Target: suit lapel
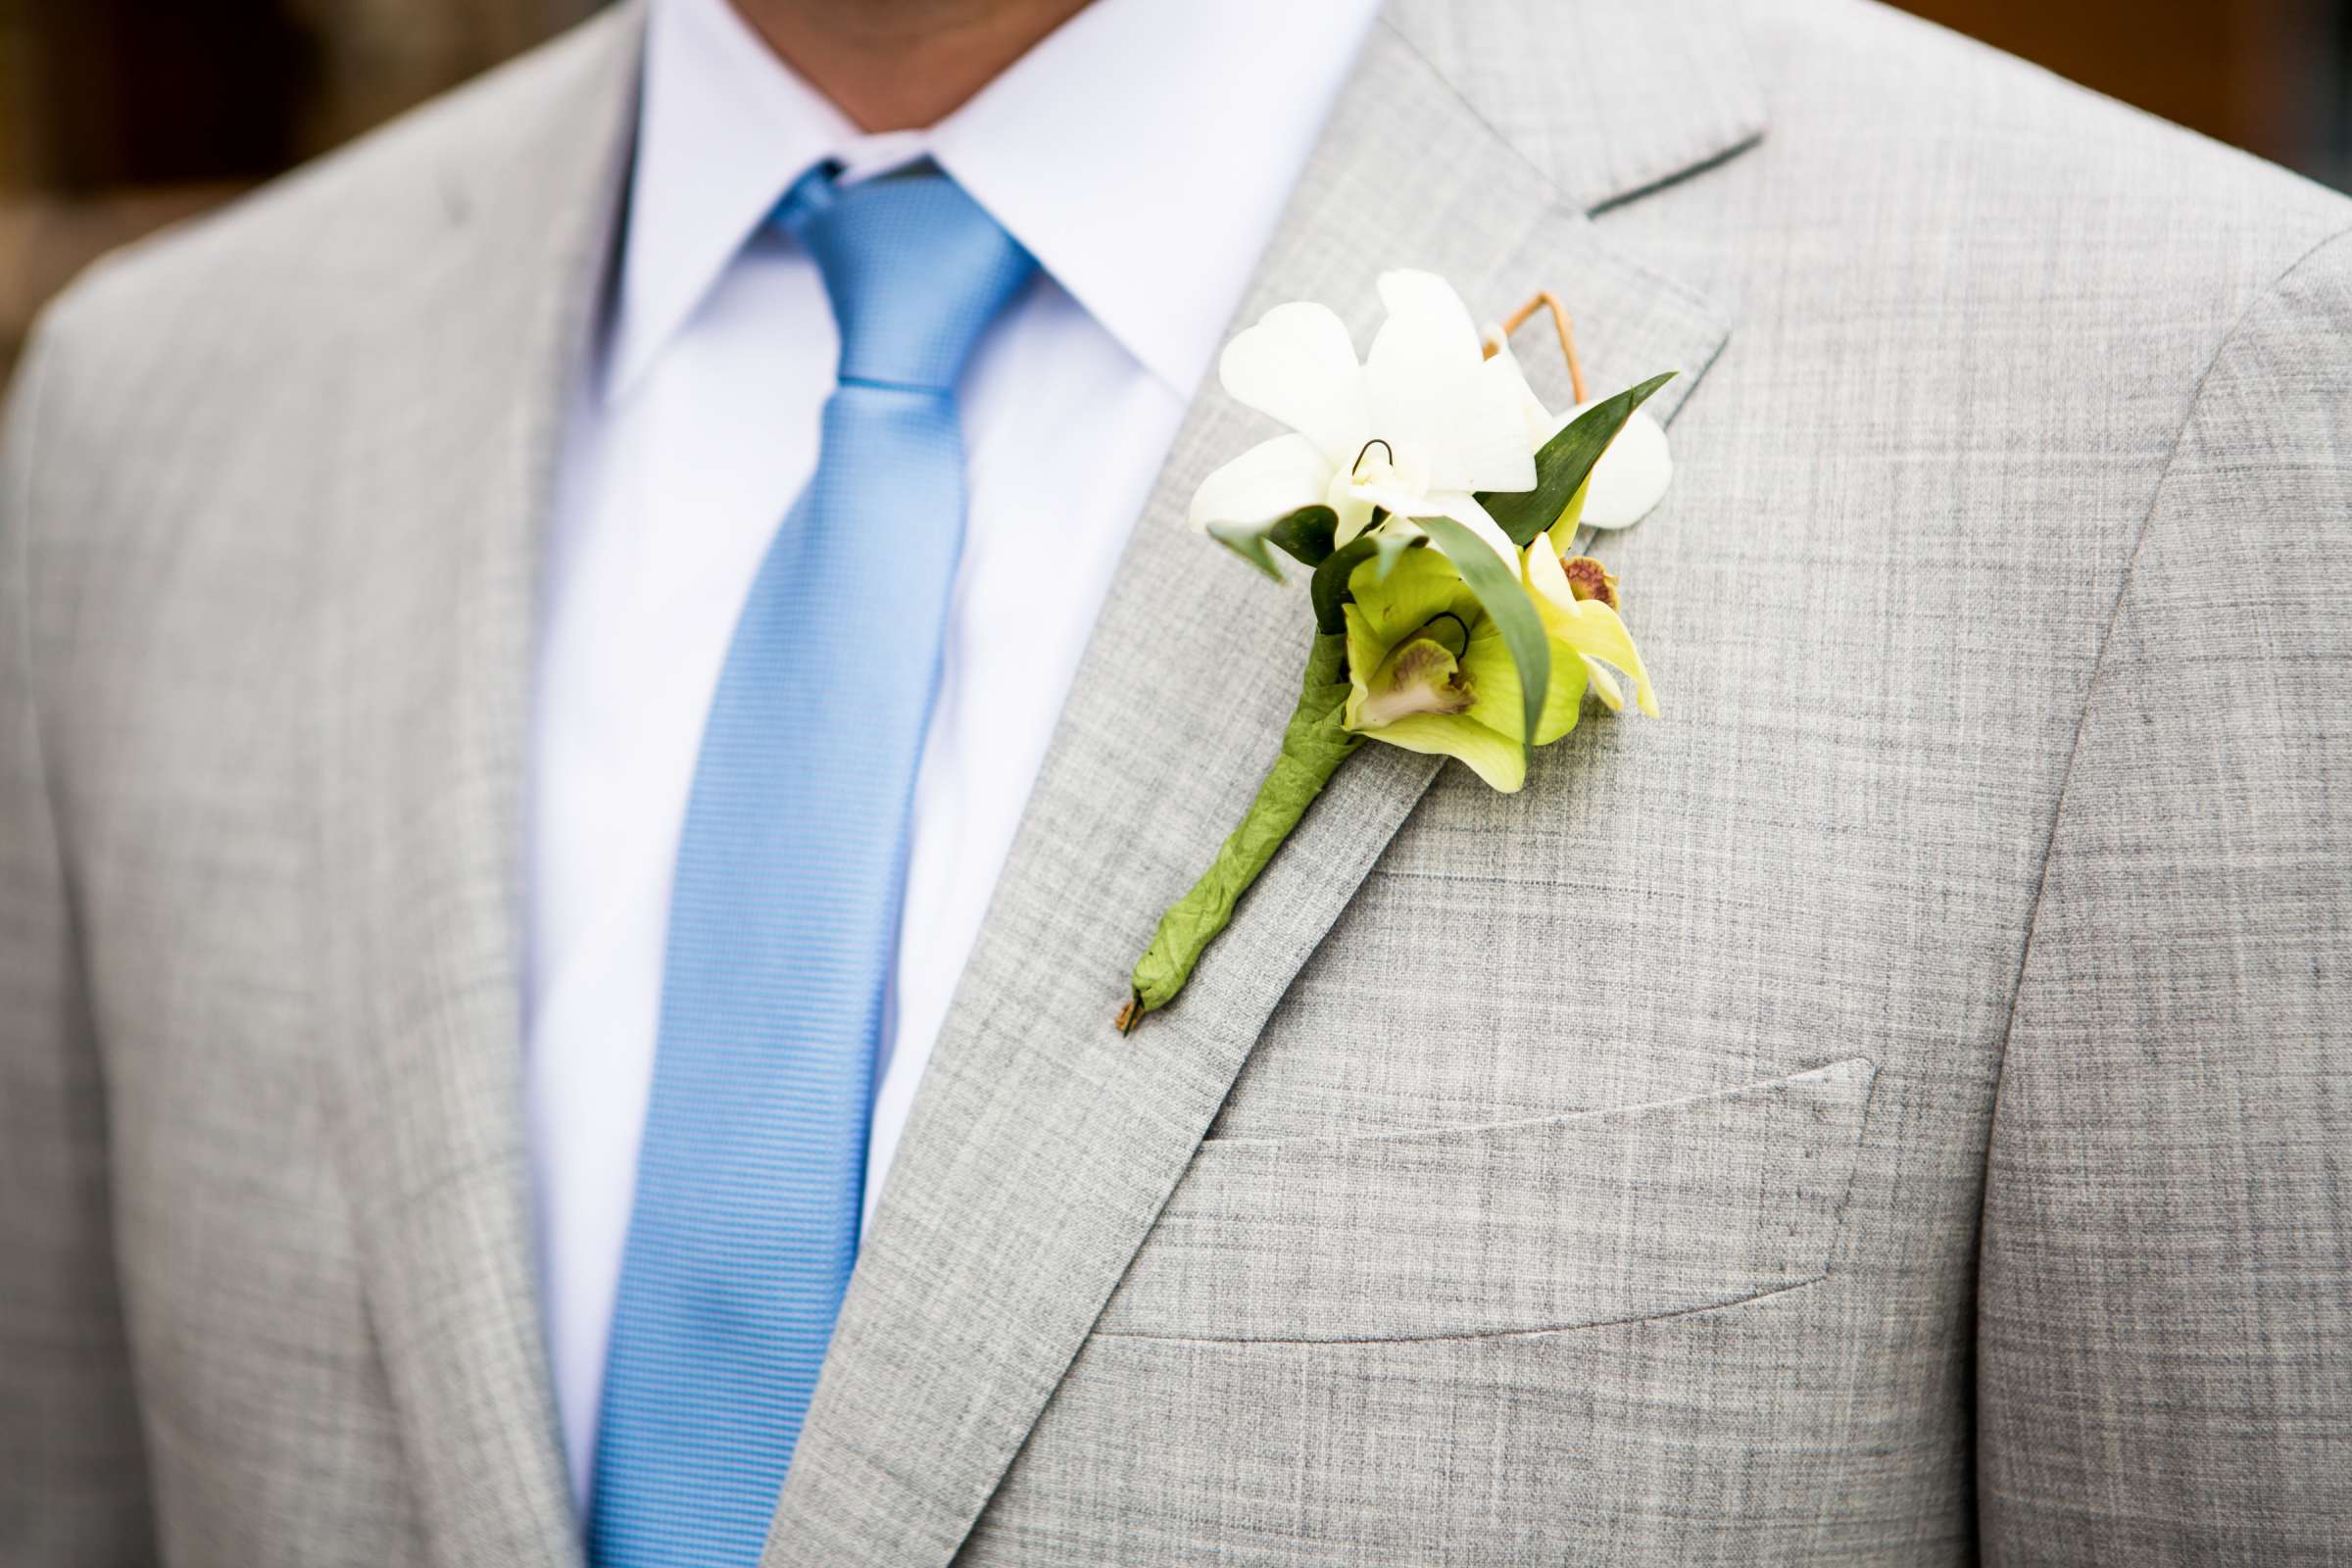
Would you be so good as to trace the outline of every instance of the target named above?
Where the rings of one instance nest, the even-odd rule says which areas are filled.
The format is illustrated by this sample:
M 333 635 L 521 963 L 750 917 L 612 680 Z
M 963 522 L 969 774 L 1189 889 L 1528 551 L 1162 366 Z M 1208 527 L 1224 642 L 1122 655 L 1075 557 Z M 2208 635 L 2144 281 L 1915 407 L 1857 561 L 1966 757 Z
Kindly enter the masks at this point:
M 1183 519 L 1191 491 L 1209 469 L 1268 429 L 1212 389 L 1195 405 L 1133 537 L 924 1081 L 849 1295 L 773 1527 L 767 1563 L 945 1564 L 963 1541 L 1188 1163 L 1270 1012 L 1437 771 L 1435 760 L 1373 745 L 1348 761 L 1247 900 L 1179 1001 L 1122 1039 L 1111 1026 L 1129 968 L 1161 909 L 1198 874 L 1257 785 L 1293 698 L 1310 625 L 1299 581 L 1277 592 L 1193 533 Z M 1498 317 L 1540 285 L 1569 298 L 1594 384 L 1611 388 L 1666 367 L 1685 372 L 1660 399 L 1671 415 L 1715 355 L 1727 330 L 1704 300 L 1618 253 L 1585 214 L 1639 169 L 1647 184 L 1674 172 L 1637 149 L 1613 160 L 1572 198 L 1488 125 L 1430 63 L 1465 45 L 1447 8 L 1435 9 L 1436 37 L 1404 11 L 1376 27 L 1241 313 L 1248 319 L 1285 298 L 1318 298 L 1352 316 L 1359 345 L 1369 339 L 1378 270 L 1415 265 L 1446 274 L 1480 313 Z M 1689 163 L 1753 137 L 1753 122 L 1709 104 L 1723 124 L 1710 136 L 1677 123 Z M 1566 402 L 1556 368 L 1535 351 L 1524 356 L 1554 407 Z M 1654 151 L 1675 137 L 1643 131 Z
M 589 332 L 632 124 L 640 18 L 627 4 L 563 41 L 505 88 L 495 123 L 474 110 L 439 177 L 385 196 L 415 207 L 405 221 L 433 240 L 386 263 L 368 326 L 350 347 L 346 435 L 324 519 L 327 621 L 318 712 L 325 715 L 322 856 L 331 916 L 322 932 L 332 990 L 329 1102 L 338 1121 L 376 1334 L 432 1549 L 441 1564 L 561 1563 L 577 1557 L 538 1311 L 519 1094 L 518 781 L 527 723 L 533 578 L 565 402 Z

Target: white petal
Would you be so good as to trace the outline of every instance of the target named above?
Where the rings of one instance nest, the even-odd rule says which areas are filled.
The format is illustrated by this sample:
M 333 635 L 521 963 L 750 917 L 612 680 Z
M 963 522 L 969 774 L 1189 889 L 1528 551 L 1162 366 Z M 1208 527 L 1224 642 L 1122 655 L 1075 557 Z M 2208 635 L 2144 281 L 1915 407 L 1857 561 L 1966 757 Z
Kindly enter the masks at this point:
M 1433 490 L 1525 490 L 1535 485 L 1536 471 L 1520 395 L 1523 383 L 1514 366 L 1501 362 L 1433 357 L 1416 361 L 1399 352 L 1367 367 L 1365 380 L 1373 432 L 1418 454 Z
M 1418 450 L 1427 467 L 1426 484 L 1440 490 L 1524 490 L 1536 483 L 1532 445 L 1526 427 L 1527 387 L 1514 360 L 1483 358 L 1483 341 L 1456 292 L 1443 279 L 1429 272 L 1399 270 L 1382 274 L 1378 285 L 1390 314 L 1373 341 L 1363 373 L 1372 434 Z
M 1480 471 L 1452 482 L 1466 490 L 1522 490 L 1532 488 L 1538 476 L 1533 455 L 1540 443 L 1529 439 L 1532 423 L 1544 415 L 1515 360 L 1499 355 L 1478 368 L 1481 440 L 1495 443 L 1491 453 L 1483 449 L 1474 456 Z M 1433 485 L 1448 482 L 1441 475 L 1433 475 Z
M 1505 334 L 1498 325 L 1490 325 L 1485 335 L 1485 341 L 1495 345 L 1496 351 L 1491 363 L 1501 363 L 1510 366 L 1509 375 L 1515 379 L 1530 451 L 1539 450 L 1563 423 L 1549 412 L 1526 381 L 1523 368 L 1519 364 Z
M 1434 504 L 1423 493 L 1401 485 L 1377 482 L 1359 482 L 1349 487 L 1349 493 L 1361 503 L 1382 509 L 1396 516 L 1408 516 L 1416 511 L 1436 511 Z
M 1335 514 L 1334 545 L 1346 545 L 1366 530 L 1371 520 L 1376 504 L 1357 493 L 1347 481 L 1346 476 L 1336 473 L 1326 493 L 1326 504 L 1333 508 Z
M 1360 371 L 1347 327 L 1337 315 L 1322 305 L 1303 302 L 1279 305 L 1229 342 L 1220 357 L 1220 378 L 1226 390 L 1238 400 L 1282 421 L 1311 441 L 1335 466 L 1346 464 L 1368 436 Z
M 1190 509 L 1191 521 L 1198 527 L 1212 522 L 1251 524 L 1275 520 L 1299 508 L 1322 504 L 1334 470 L 1314 444 L 1298 434 L 1289 434 L 1261 443 L 1209 474 L 1197 490 Z
M 1638 521 L 1655 506 L 1671 482 L 1672 467 L 1666 433 L 1656 419 L 1644 410 L 1637 410 L 1618 433 L 1592 472 L 1581 522 L 1599 529 L 1622 528 Z M 1584 413 L 1589 404 L 1570 412 L 1568 420 Z
M 1366 366 L 1378 368 L 1385 362 L 1398 368 L 1448 368 L 1457 370 L 1480 362 L 1484 345 L 1466 307 L 1450 284 L 1433 272 L 1399 269 L 1380 274 L 1377 286 L 1388 315 L 1366 358 Z

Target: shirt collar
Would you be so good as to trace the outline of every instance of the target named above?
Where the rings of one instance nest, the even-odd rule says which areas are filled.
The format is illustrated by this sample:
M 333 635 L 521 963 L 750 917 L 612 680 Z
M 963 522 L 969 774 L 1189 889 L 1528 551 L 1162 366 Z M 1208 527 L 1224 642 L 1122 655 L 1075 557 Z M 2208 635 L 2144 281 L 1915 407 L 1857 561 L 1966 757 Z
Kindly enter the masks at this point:
M 864 135 L 765 45 L 725 0 L 655 0 L 647 38 L 643 103 L 614 328 L 605 371 L 608 396 L 623 396 L 680 332 L 787 186 L 817 161 L 837 158 L 851 180 L 928 156 L 954 176 L 1130 355 L 1173 391 L 1188 396 L 1206 370 L 1378 5 L 1376 0 L 1096 0 L 930 131 Z

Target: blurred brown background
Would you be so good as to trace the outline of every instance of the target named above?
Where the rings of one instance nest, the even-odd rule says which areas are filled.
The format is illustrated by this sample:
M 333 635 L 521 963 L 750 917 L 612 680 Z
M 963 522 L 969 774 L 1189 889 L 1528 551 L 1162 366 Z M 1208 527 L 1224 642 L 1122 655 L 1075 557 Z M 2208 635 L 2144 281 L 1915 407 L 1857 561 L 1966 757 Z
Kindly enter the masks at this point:
M 0 0 L 0 371 L 4 371 L 38 305 L 99 251 L 215 202 L 326 148 L 583 17 L 599 0 Z M 2164 116 L 2337 184 L 2351 183 L 2352 0 L 1905 0 L 1908 8 Z

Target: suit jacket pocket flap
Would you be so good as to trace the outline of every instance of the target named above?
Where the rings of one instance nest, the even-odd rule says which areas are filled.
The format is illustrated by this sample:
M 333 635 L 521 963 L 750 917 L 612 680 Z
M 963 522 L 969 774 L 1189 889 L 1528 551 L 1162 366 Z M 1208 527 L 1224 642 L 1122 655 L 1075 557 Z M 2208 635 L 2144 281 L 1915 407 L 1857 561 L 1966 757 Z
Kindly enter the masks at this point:
M 1876 1064 L 1859 1056 L 1771 1082 L 1673 1102 L 1500 1124 L 1355 1137 L 1205 1143 L 1097 1325 L 1099 1334 L 1236 1341 L 1382 1341 L 1547 1331 L 1619 1322 L 1729 1304 L 1816 1280 L 1826 1274 Z

